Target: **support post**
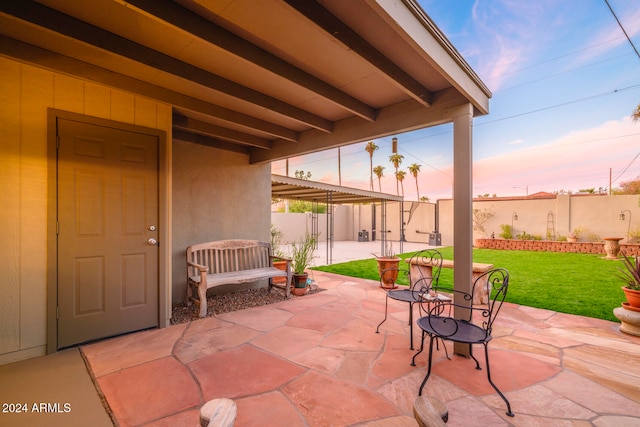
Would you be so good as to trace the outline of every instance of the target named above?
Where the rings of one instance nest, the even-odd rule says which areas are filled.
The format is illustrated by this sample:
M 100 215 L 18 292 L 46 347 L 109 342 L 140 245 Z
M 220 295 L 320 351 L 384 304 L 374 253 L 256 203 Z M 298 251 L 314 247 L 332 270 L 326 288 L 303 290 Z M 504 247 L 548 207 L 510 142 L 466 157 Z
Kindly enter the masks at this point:
M 472 255 L 473 239 L 472 216 L 472 171 L 473 167 L 472 158 L 473 108 L 471 104 L 467 104 L 449 112 L 453 117 L 454 190 L 454 257 L 455 261 L 454 274 L 454 289 L 470 294 L 472 290 L 472 267 L 473 259 Z M 469 345 L 455 343 L 454 348 L 455 353 L 465 357 L 469 357 Z M 454 317 L 466 317 L 466 310 L 456 307 Z M 465 304 L 465 301 L 454 301 L 460 304 Z

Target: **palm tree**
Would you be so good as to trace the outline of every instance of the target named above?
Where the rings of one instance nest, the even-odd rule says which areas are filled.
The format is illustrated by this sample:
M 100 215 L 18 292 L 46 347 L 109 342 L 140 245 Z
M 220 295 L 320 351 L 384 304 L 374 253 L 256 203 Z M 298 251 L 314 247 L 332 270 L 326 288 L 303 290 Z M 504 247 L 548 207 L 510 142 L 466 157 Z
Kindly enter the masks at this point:
M 402 196 L 404 197 L 403 181 L 406 175 L 406 172 L 404 171 L 396 171 L 395 175 L 396 175 L 397 182 L 399 182 L 402 189 Z
M 638 104 L 638 105 L 633 112 L 631 116 L 632 120 L 635 122 L 640 121 L 640 104 Z
M 420 199 L 418 184 L 418 174 L 420 171 L 421 165 L 414 163 L 408 167 L 408 169 L 415 179 L 416 183 L 417 196 L 417 200 L 421 200 Z
M 365 152 L 366 151 L 369 153 L 370 157 L 370 190 L 373 191 L 373 168 L 372 161 L 373 153 L 380 148 L 372 141 L 370 141 L 366 144 L 365 148 Z
M 383 172 L 385 168 L 382 166 L 376 166 L 376 167 L 372 169 L 374 174 L 377 176 L 379 183 L 379 190 L 381 193 L 381 177 L 383 177 Z
M 390 162 L 394 165 L 396 172 L 396 179 L 398 173 L 398 169 L 404 157 L 403 155 L 397 153 L 393 153 L 389 158 Z M 397 194 L 399 195 L 399 184 L 397 179 Z

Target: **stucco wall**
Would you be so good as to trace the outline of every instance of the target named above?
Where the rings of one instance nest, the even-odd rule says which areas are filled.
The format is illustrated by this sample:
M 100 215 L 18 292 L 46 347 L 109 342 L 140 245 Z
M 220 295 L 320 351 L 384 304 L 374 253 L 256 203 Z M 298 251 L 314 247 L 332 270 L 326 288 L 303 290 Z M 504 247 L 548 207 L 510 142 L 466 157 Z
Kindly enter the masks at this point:
M 632 231 L 640 226 L 640 196 L 634 195 L 600 196 L 564 195 L 556 198 L 546 199 L 498 199 L 476 200 L 473 204 L 474 209 L 487 210 L 495 215 L 485 223 L 486 233 L 474 231 L 474 239 L 490 237 L 493 232 L 497 238 L 501 232 L 501 224 L 512 224 L 513 213 L 517 213 L 517 220 L 513 219 L 514 235 L 524 232 L 546 238 L 548 226 L 555 237 L 566 236 L 575 228 L 584 228 L 580 241 L 610 237 L 625 237 L 629 227 Z M 435 230 L 435 217 L 437 208 L 439 221 L 438 228 L 442 238 L 442 245 L 453 245 L 453 199 L 439 200 L 438 205 L 429 203 L 420 203 L 409 220 L 412 202 L 404 202 L 405 228 L 405 241 L 429 243 L 429 233 Z M 341 227 L 340 221 L 346 221 L 344 240 L 357 240 L 359 231 L 363 229 L 368 231 L 372 238 L 371 215 L 371 205 L 347 205 L 339 207 L 348 211 L 344 216 L 336 215 L 336 228 Z M 279 214 L 271 214 L 275 224 L 284 229 L 287 240 L 304 232 L 307 221 L 303 214 Z M 400 208 L 398 203 L 387 203 L 387 240 L 398 241 L 400 237 Z M 378 204 L 376 207 L 377 239 L 380 235 L 381 208 Z M 627 211 L 625 220 L 621 221 L 618 216 L 622 210 Z M 324 216 L 321 216 L 320 222 L 322 233 L 324 225 Z M 342 235 L 337 235 L 335 240 L 342 240 Z
M 370 203 L 363 205 L 334 205 L 334 241 L 347 240 L 357 241 L 361 230 L 369 231 L 369 239 L 373 240 L 372 215 L 372 208 Z M 405 202 L 404 206 L 405 236 L 407 241 L 428 243 L 430 233 L 435 229 L 435 205 L 427 203 Z M 311 214 L 271 212 L 272 223 L 283 233 L 283 241 L 288 242 L 298 239 L 304 235 L 305 230 L 311 231 Z M 399 240 L 400 216 L 400 203 L 390 202 L 387 206 L 387 227 L 390 231 L 386 237 L 390 240 Z M 320 241 L 326 240 L 327 233 L 326 218 L 325 214 L 318 215 L 320 235 Z M 381 208 L 379 202 L 376 206 L 376 237 L 379 241 L 381 226 Z M 409 215 L 413 205 L 413 214 Z
M 47 305 L 47 202 L 47 109 L 52 108 L 166 131 L 170 142 L 171 110 L 169 106 L 126 93 L 26 65 L 0 57 L 0 130 L 2 137 L 0 144 L 0 297 L 0 364 L 44 354 L 46 349 Z
M 271 178 L 269 165 L 250 166 L 246 155 L 179 141 L 175 141 L 173 157 L 173 258 L 172 295 L 174 301 L 183 301 L 186 294 L 186 248 L 193 244 L 222 239 L 253 239 L 269 241 L 270 231 Z
M 287 243 L 298 241 L 303 238 L 306 232 L 312 233 L 312 213 L 297 213 L 271 212 L 271 222 L 282 234 L 282 242 Z M 359 212 L 359 206 L 345 205 L 333 205 L 334 237 L 334 241 L 349 240 L 353 240 L 354 218 L 354 212 Z M 327 214 L 317 214 L 319 236 L 318 241 L 326 241 L 328 236 L 327 219 Z
M 575 227 L 584 229 L 580 241 L 609 237 L 626 237 L 628 226 L 632 230 L 640 226 L 640 195 L 592 195 L 562 195 L 552 199 L 476 200 L 473 204 L 474 209 L 484 209 L 496 214 L 485 223 L 486 233 L 474 232 L 474 238 L 490 237 L 493 232 L 497 238 L 501 232 L 500 224 L 512 224 L 513 212 L 517 214 L 517 220 L 513 220 L 514 235 L 525 232 L 547 238 L 547 227 L 557 236 L 567 236 Z M 440 228 L 444 245 L 451 245 L 453 241 L 453 200 L 440 200 L 439 207 Z M 631 212 L 631 222 L 627 211 L 625 221 L 619 219 L 620 212 L 624 210 Z

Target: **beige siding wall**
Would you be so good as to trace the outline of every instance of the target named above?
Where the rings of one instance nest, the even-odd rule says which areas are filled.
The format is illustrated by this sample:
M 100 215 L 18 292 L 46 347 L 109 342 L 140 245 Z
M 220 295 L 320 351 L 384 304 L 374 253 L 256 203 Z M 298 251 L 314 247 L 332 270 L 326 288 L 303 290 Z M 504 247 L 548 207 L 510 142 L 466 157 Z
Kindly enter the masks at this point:
M 270 220 L 271 184 L 270 165 L 248 166 L 248 156 L 184 142 L 174 141 L 173 164 L 173 296 L 174 301 L 184 301 L 186 294 L 186 248 L 193 244 L 222 239 L 245 239 L 270 240 Z
M 47 244 L 47 109 L 52 108 L 166 131 L 168 138 L 167 146 L 171 148 L 171 107 L 126 93 L 22 64 L 5 58 L 0 58 L 0 178 L 0 284 L 0 364 L 46 353 Z

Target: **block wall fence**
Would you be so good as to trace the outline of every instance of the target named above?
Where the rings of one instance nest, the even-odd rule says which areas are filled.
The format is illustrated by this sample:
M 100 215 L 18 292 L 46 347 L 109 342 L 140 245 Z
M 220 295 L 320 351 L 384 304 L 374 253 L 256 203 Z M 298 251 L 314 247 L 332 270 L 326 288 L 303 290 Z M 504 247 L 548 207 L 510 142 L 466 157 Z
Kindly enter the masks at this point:
M 584 253 L 597 254 L 605 254 L 604 246 L 604 242 L 566 242 L 550 241 L 532 240 L 498 239 L 483 238 L 475 240 L 475 248 L 509 250 L 539 251 L 558 252 Z M 621 250 L 627 255 L 640 256 L 640 244 L 626 244 L 622 243 L 620 246 Z

